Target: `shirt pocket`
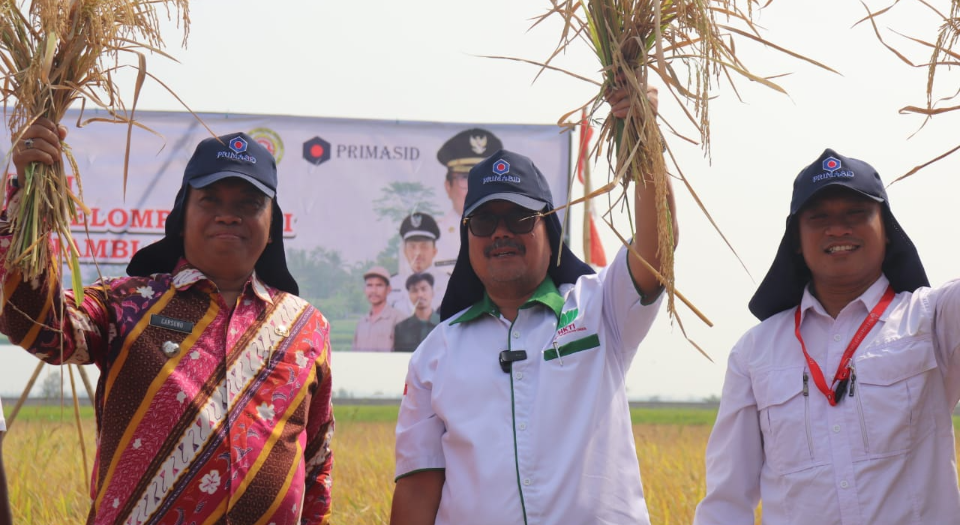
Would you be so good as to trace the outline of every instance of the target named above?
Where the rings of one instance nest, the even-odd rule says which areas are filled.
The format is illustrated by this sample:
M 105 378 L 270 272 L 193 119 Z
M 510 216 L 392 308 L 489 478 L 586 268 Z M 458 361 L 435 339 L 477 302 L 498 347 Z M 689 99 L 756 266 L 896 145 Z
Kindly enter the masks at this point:
M 592 350 L 600 347 L 600 342 L 598 334 L 594 334 L 574 339 L 569 340 L 563 343 L 555 342 L 553 347 L 544 350 L 543 355 L 544 361 L 549 361 L 557 359 L 563 359 L 577 353 L 588 350 Z
M 757 376 L 753 386 L 756 399 L 763 441 L 765 461 L 777 474 L 787 474 L 812 467 L 815 463 L 815 446 L 809 395 L 804 395 L 803 366 L 771 370 Z M 807 386 L 812 385 L 812 379 Z
M 899 339 L 878 348 L 870 348 L 862 355 L 856 357 L 853 363 L 853 371 L 856 375 L 855 394 L 866 455 L 871 457 L 899 455 L 910 451 L 924 437 L 934 430 L 935 425 L 929 405 L 931 382 L 939 376 L 933 372 L 938 367 L 931 338 L 927 336 Z

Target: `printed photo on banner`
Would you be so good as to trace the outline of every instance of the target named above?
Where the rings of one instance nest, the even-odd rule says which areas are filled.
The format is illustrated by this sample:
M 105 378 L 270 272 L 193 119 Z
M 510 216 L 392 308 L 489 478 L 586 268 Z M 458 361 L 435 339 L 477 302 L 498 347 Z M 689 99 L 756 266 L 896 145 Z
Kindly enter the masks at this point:
M 571 138 L 554 125 L 519 125 L 381 121 L 261 115 L 199 114 L 200 119 L 218 135 L 242 131 L 264 146 L 277 160 L 287 264 L 300 285 L 300 295 L 321 310 L 331 322 L 333 351 L 412 352 L 439 321 L 438 310 L 460 248 L 460 227 L 469 168 L 504 148 L 522 152 L 538 162 L 558 198 L 565 196 L 571 167 Z M 127 262 L 138 250 L 160 239 L 186 164 L 198 142 L 211 135 L 189 112 L 137 112 L 138 122 L 157 133 L 133 128 L 126 189 L 123 172 L 126 126 L 97 123 L 76 128 L 77 113 L 71 114 L 62 122 L 70 128 L 67 141 L 79 154 L 76 161 L 83 179 L 70 182 L 89 208 L 71 228 L 82 263 L 83 282 L 88 284 L 100 277 L 123 276 Z M 0 137 L 0 154 L 6 155 L 10 137 Z M 236 155 L 242 155 L 243 144 L 229 145 Z

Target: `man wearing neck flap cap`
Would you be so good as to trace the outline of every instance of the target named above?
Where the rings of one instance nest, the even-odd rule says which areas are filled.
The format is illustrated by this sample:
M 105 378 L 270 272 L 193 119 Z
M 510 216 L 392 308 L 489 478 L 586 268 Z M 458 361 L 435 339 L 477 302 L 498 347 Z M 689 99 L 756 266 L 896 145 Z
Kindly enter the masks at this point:
M 623 378 L 659 307 L 662 289 L 655 276 L 624 248 L 598 276 L 562 243 L 561 227 L 547 181 L 530 158 L 502 149 L 471 168 L 460 233 L 461 249 L 440 308 L 441 321 L 411 356 L 396 432 L 396 483 L 391 520 L 392 525 L 440 525 L 538 523 L 648 523 Z M 654 184 L 637 184 L 636 237 L 631 247 L 658 269 Z M 626 116 L 624 105 L 614 104 L 614 115 Z M 650 89 L 648 97 L 655 108 L 657 91 Z
M 756 506 L 761 500 L 764 524 L 957 524 L 960 507 L 952 414 L 960 395 L 960 280 L 931 289 L 916 249 L 893 214 L 888 195 L 876 170 L 868 164 L 827 149 L 797 176 L 783 238 L 772 265 L 748 306 L 762 322 L 747 332 L 731 351 L 718 415 L 707 449 L 707 495 L 697 508 L 694 525 L 753 524 Z
M 98 442 L 93 501 L 88 523 L 103 524 L 134 520 L 159 522 L 269 522 L 279 524 L 326 523 L 330 513 L 331 438 L 333 429 L 329 326 L 322 314 L 296 295 L 298 288 L 285 263 L 275 161 L 267 150 L 244 132 L 201 140 L 189 161 L 165 228 L 165 238 L 135 253 L 127 269 L 130 277 L 103 280 L 83 289 L 82 304 L 77 308 L 72 290 L 61 296 L 58 274 L 50 270 L 36 282 L 23 282 L 19 273 L 0 269 L 0 281 L 9 292 L 0 319 L 0 330 L 29 352 L 51 364 L 95 364 L 101 371 L 96 397 Z M 43 118 L 23 132 L 31 147 L 15 143 L 13 159 L 20 179 L 29 162 L 60 163 L 60 143 L 67 130 Z M 0 220 L 0 236 L 10 236 L 10 218 L 19 204 L 17 183 L 8 188 L 7 208 Z M 11 243 L 0 241 L 2 258 Z

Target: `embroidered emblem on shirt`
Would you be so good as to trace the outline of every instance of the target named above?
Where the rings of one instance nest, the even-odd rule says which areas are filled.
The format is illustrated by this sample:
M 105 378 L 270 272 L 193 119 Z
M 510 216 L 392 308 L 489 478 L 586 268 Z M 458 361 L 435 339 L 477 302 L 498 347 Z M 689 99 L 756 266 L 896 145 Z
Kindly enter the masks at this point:
M 558 331 L 559 331 L 571 324 L 578 314 L 578 309 L 575 309 L 564 312 L 561 313 L 560 318 L 558 322 Z

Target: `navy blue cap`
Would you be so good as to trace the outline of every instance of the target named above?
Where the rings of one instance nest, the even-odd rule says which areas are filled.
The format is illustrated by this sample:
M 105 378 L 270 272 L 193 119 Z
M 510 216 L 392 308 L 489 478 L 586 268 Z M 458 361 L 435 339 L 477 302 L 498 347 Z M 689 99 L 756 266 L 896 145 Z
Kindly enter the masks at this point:
M 480 206 L 492 200 L 507 200 L 532 211 L 541 211 L 547 206 L 553 206 L 553 199 L 545 177 L 528 157 L 505 150 L 500 150 L 470 169 L 468 179 L 468 188 L 465 200 L 463 217 L 467 217 Z
M 806 284 L 813 278 L 799 250 L 795 232 L 797 215 L 816 194 L 827 188 L 844 187 L 880 203 L 888 241 L 881 269 L 896 292 L 913 291 L 920 287 L 929 285 L 925 271 L 915 246 L 893 215 L 884 186 L 877 171 L 866 162 L 843 156 L 831 149 L 826 149 L 819 158 L 801 171 L 794 181 L 790 212 L 787 218 L 785 231 L 773 263 L 749 303 L 750 312 L 762 321 L 782 311 L 795 307 L 800 304 Z
M 271 239 L 255 264 L 255 270 L 259 278 L 269 285 L 295 295 L 299 293 L 298 285 L 287 267 L 283 241 L 283 212 L 276 197 L 277 181 L 276 163 L 273 157 L 261 144 L 245 133 L 234 133 L 214 138 L 207 138 L 199 143 L 185 170 L 181 185 L 165 224 L 165 235 L 162 239 L 139 250 L 134 254 L 126 269 L 129 276 L 147 276 L 157 273 L 171 273 L 184 253 L 183 240 L 181 234 L 184 226 L 186 201 L 189 187 L 201 188 L 227 177 L 236 177 L 246 180 L 272 199 Z
M 200 142 L 185 169 L 182 182 L 194 188 L 201 188 L 228 177 L 237 177 L 248 181 L 271 199 L 275 197 L 277 185 L 277 173 L 276 162 L 267 149 L 245 133 L 240 133 L 207 138 Z
M 796 215 L 813 196 L 825 188 L 840 186 L 850 189 L 877 202 L 886 202 L 888 198 L 883 184 L 876 170 L 866 162 L 843 156 L 828 147 L 819 158 L 804 169 L 795 179 L 790 211 L 791 216 Z
M 507 200 L 531 210 L 546 212 L 543 218 L 551 252 L 551 260 L 556 262 L 549 265 L 546 277 L 552 279 L 555 285 L 574 284 L 581 276 L 595 273 L 593 269 L 578 258 L 563 241 L 561 223 L 556 213 L 548 213 L 554 210 L 551 192 L 543 175 L 530 159 L 522 155 L 504 150 L 500 150 L 471 169 L 469 173 L 464 218 L 486 202 L 493 200 Z M 486 289 L 470 263 L 468 227 L 461 220 L 460 229 L 460 250 L 440 306 L 440 318 L 445 320 L 483 298 Z

